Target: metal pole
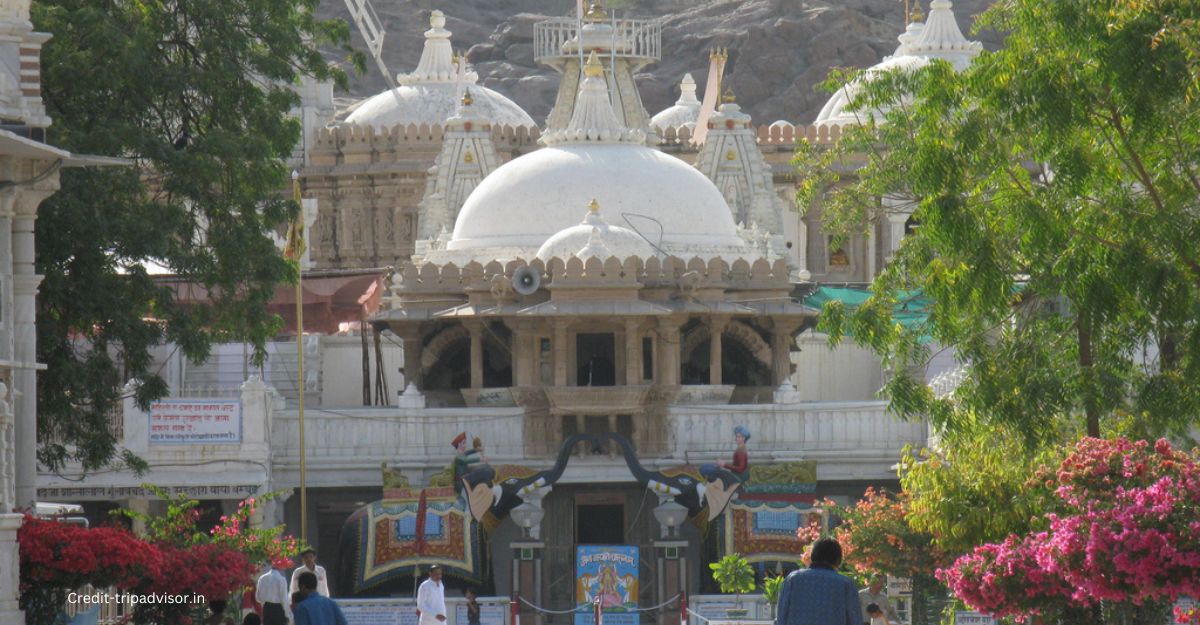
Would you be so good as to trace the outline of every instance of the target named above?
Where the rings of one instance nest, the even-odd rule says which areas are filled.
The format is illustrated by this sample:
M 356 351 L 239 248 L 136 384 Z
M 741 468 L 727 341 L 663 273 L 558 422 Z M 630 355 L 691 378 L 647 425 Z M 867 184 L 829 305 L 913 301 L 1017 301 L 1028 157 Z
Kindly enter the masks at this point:
M 301 539 L 307 541 L 306 457 L 304 408 L 305 392 L 303 329 L 303 304 L 302 271 L 299 252 L 297 259 L 298 275 L 296 285 L 296 320 L 298 400 L 299 451 L 300 526 Z M 293 183 L 294 199 L 301 208 L 299 219 L 302 226 L 304 217 L 298 171 L 293 171 Z

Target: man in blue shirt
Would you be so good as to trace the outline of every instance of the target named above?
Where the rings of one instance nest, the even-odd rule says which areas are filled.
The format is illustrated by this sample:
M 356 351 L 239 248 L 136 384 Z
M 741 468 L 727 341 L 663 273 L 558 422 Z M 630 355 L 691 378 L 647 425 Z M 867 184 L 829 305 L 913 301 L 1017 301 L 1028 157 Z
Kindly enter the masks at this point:
M 298 578 L 298 584 L 300 591 L 306 595 L 304 599 L 296 604 L 293 611 L 295 625 L 348 625 L 345 617 L 336 602 L 317 593 L 318 580 L 316 575 L 309 571 L 303 571 Z
M 862 625 L 863 619 L 856 584 L 834 570 L 842 561 L 842 550 L 840 544 L 833 538 L 823 538 L 813 544 L 810 568 L 798 570 L 790 574 L 783 583 L 780 593 L 776 625 Z

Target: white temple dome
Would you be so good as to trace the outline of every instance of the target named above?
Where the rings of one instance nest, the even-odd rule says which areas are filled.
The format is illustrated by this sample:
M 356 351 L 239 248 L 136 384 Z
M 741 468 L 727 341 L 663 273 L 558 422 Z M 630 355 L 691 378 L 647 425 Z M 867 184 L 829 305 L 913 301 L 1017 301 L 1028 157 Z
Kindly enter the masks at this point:
M 597 200 L 611 221 L 642 235 L 661 251 L 678 256 L 732 259 L 759 255 L 738 234 L 729 207 L 715 185 L 698 170 L 679 159 L 646 146 L 644 131 L 625 127 L 613 112 L 601 65 L 594 51 L 583 70 L 585 75 L 570 122 L 564 128 L 545 133 L 541 139 L 546 147 L 511 160 L 485 177 L 466 200 L 456 220 L 453 236 L 444 249 L 429 254 L 428 260 L 459 262 L 484 259 L 533 258 L 554 235 L 578 225 L 578 208 Z
M 597 256 L 604 260 L 614 256 L 620 259 L 636 256 L 644 259 L 656 255 L 656 252 L 646 239 L 629 228 L 611 225 L 600 215 L 599 201 L 593 200 L 582 223 L 562 230 L 547 239 L 535 256 L 545 262 L 552 258 L 569 259 L 572 255 L 584 259 L 591 256 Z
M 832 94 L 819 113 L 813 124 L 837 126 L 860 123 L 872 112 L 848 110 L 849 103 L 862 91 L 864 81 L 870 81 L 882 73 L 896 70 L 910 72 L 926 65 L 933 59 L 942 59 L 951 63 L 957 71 L 963 71 L 982 50 L 982 46 L 979 42 L 967 40 L 959 28 L 949 0 L 931 0 L 929 17 L 924 23 L 912 22 L 898 38 L 900 44 L 893 55 L 884 58 L 881 62 L 866 70 L 858 77 Z
M 496 125 L 535 126 L 533 119 L 515 103 L 498 92 L 476 84 L 478 77 L 476 73 L 467 69 L 463 58 L 454 56 L 450 41 L 451 32 L 444 28 L 445 18 L 442 12 L 434 10 L 430 17 L 431 28 L 425 32 L 425 45 L 418 66 L 414 72 L 397 76 L 398 87 L 373 96 L 357 104 L 345 119 L 345 123 L 383 127 L 389 127 L 396 124 L 439 125 L 456 112 L 464 88 L 470 87 L 477 114 Z
M 677 128 L 681 126 L 694 127 L 698 119 L 701 103 L 696 94 L 696 84 L 691 74 L 687 72 L 680 83 L 681 94 L 675 104 L 654 115 L 651 119 L 651 126 L 655 128 Z
M 594 198 L 602 205 L 609 220 L 620 225 L 628 223 L 657 245 L 665 251 L 682 257 L 700 256 L 705 257 L 721 256 L 728 260 L 745 255 L 746 243 L 739 237 L 728 205 L 714 184 L 698 170 L 679 159 L 643 145 L 623 144 L 561 145 L 542 148 L 506 163 L 487 176 L 467 199 L 457 219 L 452 238 L 446 248 L 451 251 L 479 251 L 478 257 L 487 257 L 483 250 L 492 249 L 505 257 L 532 256 L 552 236 L 579 223 L 579 208 Z

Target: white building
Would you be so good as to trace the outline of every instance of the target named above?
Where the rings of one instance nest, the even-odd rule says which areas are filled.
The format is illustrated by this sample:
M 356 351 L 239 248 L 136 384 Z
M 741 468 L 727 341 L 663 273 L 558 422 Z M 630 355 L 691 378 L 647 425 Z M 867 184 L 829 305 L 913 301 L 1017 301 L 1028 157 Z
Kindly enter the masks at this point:
M 594 15 L 579 31 L 574 19 L 550 20 L 535 28 L 536 57 L 563 73 L 559 96 L 543 131 L 509 100 L 476 84 L 464 61 L 453 58 L 443 15 L 434 11 L 420 63 L 397 90 L 368 98 L 343 120 L 309 135 L 301 178 L 315 208 L 311 257 L 327 287 L 311 287 L 333 311 L 336 302 L 379 303 L 369 336 L 357 335 L 347 317 L 327 316 L 346 331 L 305 337 L 306 377 L 297 382 L 295 341 L 281 338 L 263 372 L 247 368 L 242 346 L 222 346 L 210 363 L 198 367 L 162 352 L 174 400 L 236 407 L 238 418 L 210 428 L 222 443 L 166 435 L 167 404 L 152 416 L 125 405 L 122 444 L 151 462 L 147 480 L 207 501 L 212 511 L 229 510 L 243 496 L 281 488 L 293 494 L 263 519 L 299 529 L 299 396 L 306 397 L 305 427 L 308 539 L 330 567 L 341 555 L 339 532 L 350 513 L 381 496 L 382 463 L 417 487 L 444 471 L 454 452 L 448 444 L 461 431 L 482 439 L 490 462 L 547 470 L 570 435 L 615 432 L 632 442 L 644 470 L 666 476 L 674 466 L 730 459 L 734 425 L 749 427 L 751 466 L 784 467 L 811 461 L 816 495 L 851 499 L 870 484 L 890 482 L 902 446 L 926 442 L 926 425 L 896 421 L 876 395 L 885 374 L 873 355 L 850 344 L 831 351 L 811 329 L 817 312 L 801 303 L 815 284 L 868 282 L 898 244 L 904 229 L 885 224 L 841 249 L 830 249 L 817 210 L 803 216 L 790 208 L 795 183 L 788 165 L 796 137 L 829 141 L 846 106 L 835 95 L 816 126 L 783 122 L 757 128 L 731 98 L 702 112 L 693 84 L 674 107 L 652 117 L 645 111 L 632 79 L 636 69 L 659 58 L 656 23 Z M 579 448 L 544 499 L 536 596 L 561 609 L 570 545 L 598 540 L 653 546 L 661 537 L 649 510 L 641 514 L 646 490 L 611 440 L 596 450 Z M 46 473 L 37 479 L 41 499 L 153 509 L 135 476 L 109 471 L 77 484 Z M 907 55 L 938 47 L 967 55 L 946 0 L 936 1 L 925 29 L 910 27 Z M 517 584 L 509 545 L 520 529 L 502 518 L 491 534 L 492 585 L 504 594 Z M 677 545 L 687 562 L 674 587 L 696 592 L 707 538 L 690 526 Z M 704 118 L 707 135 L 701 146 L 691 144 L 692 126 Z M 929 378 L 953 365 L 947 356 L 931 365 Z M 647 602 L 663 589 L 646 584 Z

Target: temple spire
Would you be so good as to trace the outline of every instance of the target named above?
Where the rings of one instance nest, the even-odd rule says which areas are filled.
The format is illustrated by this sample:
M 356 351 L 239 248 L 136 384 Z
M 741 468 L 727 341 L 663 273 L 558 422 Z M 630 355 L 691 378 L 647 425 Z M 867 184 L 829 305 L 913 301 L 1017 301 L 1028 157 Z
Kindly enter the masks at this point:
M 571 142 L 643 142 L 645 138 L 645 131 L 629 129 L 620 121 L 613 110 L 603 68 L 595 51 L 592 51 L 584 67 L 584 78 L 570 122 L 561 130 L 548 131 L 540 140 L 547 145 Z

